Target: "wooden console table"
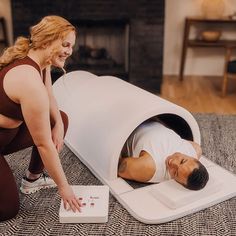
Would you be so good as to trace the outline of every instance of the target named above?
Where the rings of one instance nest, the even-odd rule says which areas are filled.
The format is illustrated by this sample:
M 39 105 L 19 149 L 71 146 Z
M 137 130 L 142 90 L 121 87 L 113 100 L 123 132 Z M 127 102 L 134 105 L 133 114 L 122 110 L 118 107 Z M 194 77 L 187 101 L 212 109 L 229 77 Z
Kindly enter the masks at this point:
M 236 39 L 234 40 L 219 40 L 212 42 L 202 40 L 198 39 L 191 39 L 189 38 L 190 34 L 190 29 L 194 24 L 197 28 L 199 24 L 209 27 L 207 28 L 214 27 L 214 24 L 225 25 L 231 25 L 235 27 L 236 30 L 236 20 L 226 19 L 209 20 L 200 18 L 186 18 L 185 20 L 184 35 L 182 49 L 181 61 L 179 77 L 180 80 L 183 80 L 184 71 L 186 56 L 188 46 L 189 47 L 218 47 L 225 48 L 225 51 L 227 51 L 227 48 L 235 47 L 236 45 Z

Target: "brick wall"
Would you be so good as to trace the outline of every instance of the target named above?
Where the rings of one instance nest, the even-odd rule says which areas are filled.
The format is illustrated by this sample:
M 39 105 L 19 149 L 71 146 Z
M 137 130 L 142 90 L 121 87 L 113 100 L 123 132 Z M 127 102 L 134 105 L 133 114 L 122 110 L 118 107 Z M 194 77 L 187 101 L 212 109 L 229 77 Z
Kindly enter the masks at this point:
M 46 15 L 53 14 L 64 16 L 67 20 L 92 19 L 90 20 L 123 19 L 129 19 L 130 23 L 130 29 L 129 82 L 152 92 L 159 92 L 161 84 L 162 78 L 163 48 L 164 10 L 164 0 L 118 0 L 120 1 L 112 0 L 56 0 L 52 1 L 46 0 L 35 1 L 29 0 L 12 0 L 12 9 L 14 36 L 15 38 L 20 35 L 27 35 L 30 26 L 38 22 L 40 18 Z

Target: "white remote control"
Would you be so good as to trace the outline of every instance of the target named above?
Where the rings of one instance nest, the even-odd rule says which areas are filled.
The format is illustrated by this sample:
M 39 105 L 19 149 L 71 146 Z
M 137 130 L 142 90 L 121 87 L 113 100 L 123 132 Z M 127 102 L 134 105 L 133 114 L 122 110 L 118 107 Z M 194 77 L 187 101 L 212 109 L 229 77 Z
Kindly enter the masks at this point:
M 71 211 L 73 210 L 68 210 L 64 209 L 63 203 L 61 200 L 61 203 L 59 213 L 59 217 L 60 223 L 103 223 L 108 221 L 109 190 L 109 186 L 83 186 L 79 185 L 77 186 L 72 186 L 73 190 L 77 197 L 80 201 L 82 205 L 81 210 L 81 212 L 76 211 L 76 212 Z

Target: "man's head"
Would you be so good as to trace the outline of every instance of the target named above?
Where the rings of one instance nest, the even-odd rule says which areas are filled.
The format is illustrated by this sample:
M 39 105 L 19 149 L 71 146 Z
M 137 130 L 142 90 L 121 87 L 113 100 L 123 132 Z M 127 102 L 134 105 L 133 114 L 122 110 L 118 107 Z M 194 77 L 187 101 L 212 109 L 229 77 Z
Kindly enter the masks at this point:
M 167 170 L 169 171 L 170 176 L 185 187 L 192 190 L 199 190 L 205 187 L 206 183 L 208 182 L 209 176 L 209 175 L 205 167 L 196 159 L 192 157 L 185 155 L 181 153 L 175 153 L 167 158 L 166 161 Z

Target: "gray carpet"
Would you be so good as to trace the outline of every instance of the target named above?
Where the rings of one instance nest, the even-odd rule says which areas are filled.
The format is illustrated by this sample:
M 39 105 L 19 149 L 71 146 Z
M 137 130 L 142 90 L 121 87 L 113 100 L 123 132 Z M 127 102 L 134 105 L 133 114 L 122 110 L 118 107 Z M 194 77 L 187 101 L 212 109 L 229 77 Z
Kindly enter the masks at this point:
M 58 217 L 60 198 L 56 190 L 43 190 L 32 195 L 28 196 L 20 194 L 21 207 L 19 213 L 15 219 L 0 223 L 0 235 L 60 235 L 153 235 L 189 235 L 193 236 L 198 235 L 236 235 L 236 198 L 231 199 L 204 210 L 168 223 L 157 225 L 148 225 L 141 223 L 135 219 L 118 203 L 114 197 L 110 195 L 109 210 L 109 221 L 104 224 L 60 224 Z M 199 124 L 201 131 L 203 152 L 211 160 L 236 174 L 236 116 L 221 116 L 197 114 L 195 116 Z M 97 185 L 101 184 L 67 147 L 64 147 L 61 156 L 62 163 L 67 176 L 70 183 L 76 185 Z M 27 149 L 8 156 L 7 159 L 15 175 L 18 186 L 26 168 L 29 159 L 30 149 Z

